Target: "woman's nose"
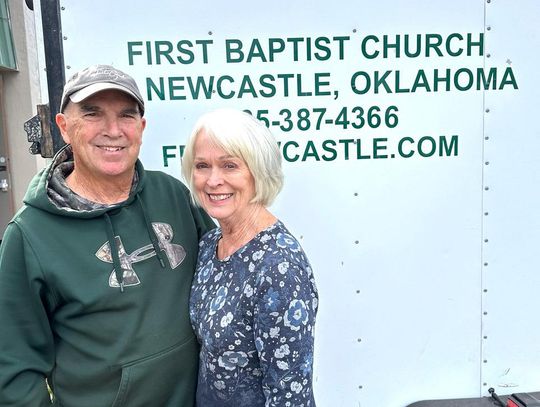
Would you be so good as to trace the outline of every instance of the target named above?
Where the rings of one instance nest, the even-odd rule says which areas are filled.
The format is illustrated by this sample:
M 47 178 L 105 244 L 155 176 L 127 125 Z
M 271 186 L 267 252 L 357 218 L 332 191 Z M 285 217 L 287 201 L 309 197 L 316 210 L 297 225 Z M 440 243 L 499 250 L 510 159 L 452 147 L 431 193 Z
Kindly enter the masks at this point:
M 209 177 L 207 181 L 208 185 L 212 187 L 215 187 L 220 185 L 223 184 L 223 179 L 222 174 L 220 169 L 213 167 L 211 171 Z

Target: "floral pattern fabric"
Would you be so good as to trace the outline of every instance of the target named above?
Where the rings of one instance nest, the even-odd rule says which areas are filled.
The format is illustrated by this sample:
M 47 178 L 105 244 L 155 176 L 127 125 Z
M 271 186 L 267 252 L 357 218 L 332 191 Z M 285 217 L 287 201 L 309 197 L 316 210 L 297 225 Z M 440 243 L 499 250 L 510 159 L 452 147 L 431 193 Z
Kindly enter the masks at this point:
M 221 229 L 215 229 L 201 239 L 197 270 L 193 283 L 190 302 L 190 315 L 193 327 L 201 345 L 197 394 L 197 405 L 201 407 L 235 407 L 290 406 L 300 407 L 315 406 L 312 387 L 314 327 L 318 303 L 318 296 L 311 267 L 300 245 L 280 221 L 263 231 L 232 255 L 222 260 L 217 259 L 217 244 L 221 236 Z

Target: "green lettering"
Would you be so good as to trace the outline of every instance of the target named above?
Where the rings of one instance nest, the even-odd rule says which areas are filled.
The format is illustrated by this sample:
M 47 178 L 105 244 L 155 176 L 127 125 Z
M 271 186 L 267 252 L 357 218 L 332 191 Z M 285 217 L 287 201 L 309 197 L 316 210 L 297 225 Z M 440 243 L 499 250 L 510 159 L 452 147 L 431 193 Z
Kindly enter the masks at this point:
M 181 55 L 185 54 L 186 58 L 181 57 L 183 56 L 178 56 L 177 59 L 181 64 L 189 64 L 193 62 L 194 60 L 194 53 L 188 48 L 184 48 L 184 45 L 187 45 L 188 47 L 192 47 L 193 45 L 191 41 L 187 40 L 182 40 L 177 42 L 177 48 Z
M 409 93 L 410 91 L 410 89 L 406 88 L 401 88 L 400 85 L 400 71 L 395 71 L 395 88 L 396 93 Z
M 344 146 L 344 156 L 345 160 L 348 160 L 349 158 L 349 146 L 350 144 L 355 142 L 355 140 L 353 139 L 341 139 L 337 141 Z
M 426 57 L 430 57 L 430 49 L 433 49 L 437 55 L 442 57 L 444 55 L 443 54 L 440 49 L 440 45 L 442 44 L 442 36 L 438 34 L 426 34 L 426 47 L 425 51 L 426 51 L 425 55 Z
M 314 53 L 316 59 L 320 61 L 325 61 L 331 58 L 331 52 L 329 47 L 324 44 L 328 44 L 331 42 L 329 38 L 325 37 L 318 37 L 315 41 L 315 46 L 318 51 Z M 318 52 L 319 51 L 322 51 L 322 53 Z
M 272 63 L 274 60 L 274 56 L 275 54 L 283 52 L 285 49 L 285 42 L 280 38 L 270 38 L 269 41 L 269 59 Z
M 367 50 L 367 45 L 368 41 L 372 41 L 376 43 L 380 42 L 379 41 L 378 37 L 377 37 L 373 35 L 368 35 L 362 40 L 361 47 L 362 56 L 367 59 L 375 59 L 379 55 L 379 51 L 376 49 L 373 53 L 369 54 Z
M 169 77 L 168 79 L 169 91 L 169 99 L 172 100 L 186 100 L 186 96 L 181 94 L 180 95 L 176 94 L 176 91 L 182 91 L 186 88 L 185 87 L 183 83 L 185 79 L 185 77 Z
M 302 161 L 307 161 L 305 160 L 309 157 L 313 157 L 316 161 L 320 161 L 320 158 L 317 152 L 313 141 L 312 140 L 308 140 L 306 144 L 306 149 L 305 147 L 303 158 L 302 156 Z
M 386 82 L 387 77 L 389 76 L 392 71 L 390 70 L 385 72 L 382 76 L 383 77 L 379 77 L 379 71 L 375 71 L 374 78 L 374 92 L 375 94 L 379 93 L 379 87 L 382 86 L 384 87 L 387 93 L 392 93 L 392 91 L 388 84 Z M 396 81 L 398 77 L 398 71 L 396 71 Z
M 244 58 L 244 55 L 242 51 L 242 41 L 237 39 L 228 39 L 225 41 L 226 49 L 226 63 L 235 63 L 242 62 Z M 235 58 L 234 55 L 238 55 Z
M 320 88 L 331 85 L 329 81 L 323 81 L 322 78 L 328 78 L 330 77 L 330 73 L 315 73 L 315 95 L 318 96 L 327 96 L 331 95 L 331 91 L 330 90 L 326 91 L 323 90 Z
M 436 143 L 434 139 L 433 138 L 429 136 L 425 136 L 420 139 L 418 143 L 418 150 L 419 154 L 423 157 L 430 157 L 434 155 L 436 151 Z M 428 146 L 426 147 L 428 148 L 427 153 L 424 148 L 427 142 Z
M 461 91 L 465 91 L 469 90 L 473 86 L 474 78 L 473 73 L 467 68 L 461 68 L 456 71 L 456 72 L 454 76 L 454 85 L 456 89 Z M 460 77 L 462 78 L 464 77 L 466 82 L 463 86 L 460 82 Z M 465 74 L 463 75 L 460 74 Z
M 257 98 L 258 97 L 257 93 L 254 88 L 254 86 L 249 75 L 244 75 L 240 88 L 238 92 L 238 98 L 242 98 L 246 92 L 247 93 L 250 94 L 253 98 Z
M 261 96 L 269 98 L 275 96 L 276 94 L 276 87 L 274 84 L 275 79 L 272 75 L 268 74 L 264 74 L 260 77 L 259 81 L 262 87 L 264 88 L 260 90 L 260 92 Z M 262 90 L 264 89 L 269 89 L 268 91 Z
M 417 74 L 415 81 L 411 89 L 411 92 L 415 93 L 417 88 L 424 88 L 426 92 L 430 92 L 431 90 L 427 78 L 423 69 L 420 69 Z
M 388 154 L 379 154 L 379 151 L 385 151 L 387 148 L 386 144 L 382 145 L 379 144 L 382 143 L 386 143 L 388 139 L 386 138 L 377 138 L 373 139 L 373 158 L 376 159 L 384 159 L 388 158 Z
M 291 157 L 288 153 L 288 149 L 290 146 L 294 146 L 296 148 L 300 147 L 298 143 L 294 141 L 289 141 L 284 144 L 283 149 L 283 155 L 286 161 L 290 162 L 294 162 L 298 160 L 300 155 L 296 154 Z
M 159 83 L 157 86 L 155 83 L 151 78 L 147 77 L 146 79 L 147 97 L 148 100 L 151 101 L 153 100 L 152 94 L 152 90 L 160 100 L 165 100 L 164 78 L 162 77 L 159 78 Z
M 463 36 L 461 34 L 457 33 L 452 33 L 447 37 L 446 42 L 446 52 L 451 56 L 455 57 L 460 56 L 463 52 L 463 48 L 459 47 L 456 51 L 452 51 L 451 47 L 451 43 L 454 38 L 456 38 L 460 41 L 464 40 L 463 39 Z
M 128 61 L 129 65 L 134 65 L 134 62 L 133 57 L 137 55 L 142 55 L 142 51 L 133 49 L 136 46 L 142 46 L 144 42 L 140 41 L 131 41 L 127 43 L 128 51 Z
M 483 56 L 484 47 L 483 46 L 483 41 L 484 35 L 483 33 L 479 33 L 479 40 L 475 43 L 472 39 L 472 34 L 468 32 L 467 37 L 467 56 L 471 56 L 472 54 L 472 48 L 477 46 L 479 50 L 478 54 L 479 56 Z
M 518 89 L 518 86 L 511 67 L 507 67 L 504 73 L 499 90 L 503 89 L 505 85 L 512 85 L 513 89 Z
M 449 67 L 445 70 L 446 76 L 439 77 L 439 70 L 437 69 L 434 70 L 434 84 L 433 91 L 436 92 L 439 90 L 439 82 L 442 82 L 446 84 L 445 90 L 448 91 L 450 90 L 451 76 Z
M 414 144 L 414 140 L 410 137 L 404 137 L 399 141 L 398 146 L 398 152 L 401 157 L 408 158 L 412 157 L 415 153 L 413 149 L 411 148 L 408 153 L 404 152 L 403 144 L 406 142 L 410 144 Z
M 203 90 L 205 99 L 210 99 L 212 96 L 212 92 L 214 81 L 214 76 L 210 76 L 209 84 L 207 85 L 204 77 L 198 76 L 195 81 L 195 84 L 191 77 L 188 77 L 188 85 L 193 99 L 199 99 L 199 93 Z
M 235 96 L 235 94 L 234 90 L 232 90 L 227 94 L 223 92 L 222 85 L 223 81 L 227 80 L 230 84 L 234 83 L 234 79 L 230 76 L 229 75 L 225 75 L 218 78 L 216 89 L 220 97 L 224 99 L 230 99 Z
M 176 150 L 176 146 L 172 145 L 164 145 L 162 147 L 163 163 L 164 167 L 168 167 L 169 165 L 169 159 L 177 157 L 175 153 L 169 153 L 170 150 Z
M 156 64 L 160 65 L 161 63 L 161 57 L 164 56 L 167 61 L 171 64 L 175 64 L 173 59 L 170 55 L 173 49 L 173 44 L 169 41 L 155 41 L 154 46 L 155 44 L 155 50 Z
M 329 139 L 328 140 L 324 140 L 322 144 L 322 149 L 326 152 L 330 153 L 330 157 L 325 154 L 322 155 L 322 159 L 325 161 L 334 161 L 337 157 L 337 152 L 335 148 L 336 144 L 335 140 Z
M 260 43 L 258 39 L 253 39 L 252 42 L 246 62 L 249 63 L 251 62 L 253 58 L 258 58 L 263 62 L 267 62 L 267 60 L 263 50 Z
M 359 71 L 355 73 L 354 73 L 351 79 L 351 88 L 353 92 L 360 95 L 365 94 L 370 90 L 371 86 L 371 79 L 369 75 L 365 72 L 363 71 Z M 358 80 L 356 80 L 360 77 L 364 78 L 364 82 L 365 84 L 363 88 L 358 86 Z
M 453 135 L 452 137 L 451 135 L 451 141 L 449 145 L 446 137 L 442 136 L 440 137 L 440 141 L 439 156 L 452 156 L 450 155 L 457 156 L 458 154 L 458 137 L 457 135 Z

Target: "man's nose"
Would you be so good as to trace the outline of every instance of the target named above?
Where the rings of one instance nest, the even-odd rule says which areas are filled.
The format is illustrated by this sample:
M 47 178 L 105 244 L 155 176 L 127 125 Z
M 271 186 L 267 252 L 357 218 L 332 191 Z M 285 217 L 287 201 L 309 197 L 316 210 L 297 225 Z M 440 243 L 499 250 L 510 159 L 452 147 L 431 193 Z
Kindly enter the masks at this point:
M 122 127 L 119 119 L 115 117 L 110 117 L 105 120 L 105 131 L 109 136 L 114 137 L 120 137 L 123 133 Z

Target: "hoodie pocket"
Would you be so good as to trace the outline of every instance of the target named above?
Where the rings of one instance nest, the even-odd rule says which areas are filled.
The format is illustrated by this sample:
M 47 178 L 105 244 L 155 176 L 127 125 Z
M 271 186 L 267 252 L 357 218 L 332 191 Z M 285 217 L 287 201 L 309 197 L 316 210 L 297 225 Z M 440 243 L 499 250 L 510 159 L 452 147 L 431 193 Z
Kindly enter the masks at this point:
M 194 406 L 196 384 L 197 380 L 198 356 L 199 348 L 195 336 L 174 346 L 158 353 L 124 364 L 122 370 L 120 385 L 112 407 L 139 407 L 158 406 L 163 407 Z

